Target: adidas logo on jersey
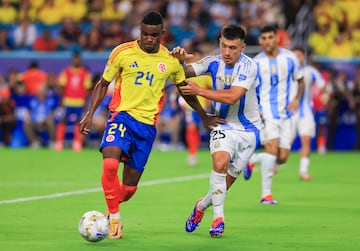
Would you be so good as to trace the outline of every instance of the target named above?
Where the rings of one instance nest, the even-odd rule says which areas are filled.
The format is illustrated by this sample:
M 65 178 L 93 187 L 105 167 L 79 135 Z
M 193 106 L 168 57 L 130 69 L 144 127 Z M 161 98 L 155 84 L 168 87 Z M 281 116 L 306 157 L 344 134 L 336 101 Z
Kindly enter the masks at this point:
M 128 67 L 133 68 L 138 68 L 138 65 L 136 61 L 134 62 Z

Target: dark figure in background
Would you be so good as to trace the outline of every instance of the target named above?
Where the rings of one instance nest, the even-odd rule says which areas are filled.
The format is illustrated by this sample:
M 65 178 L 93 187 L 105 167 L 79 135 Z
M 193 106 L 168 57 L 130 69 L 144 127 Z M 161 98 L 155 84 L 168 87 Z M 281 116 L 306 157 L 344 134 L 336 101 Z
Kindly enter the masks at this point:
M 16 125 L 15 110 L 15 103 L 11 98 L 11 96 L 10 91 L 8 87 L 0 87 L 0 132 L 2 141 L 5 146 L 9 146 L 11 141 L 12 132 Z

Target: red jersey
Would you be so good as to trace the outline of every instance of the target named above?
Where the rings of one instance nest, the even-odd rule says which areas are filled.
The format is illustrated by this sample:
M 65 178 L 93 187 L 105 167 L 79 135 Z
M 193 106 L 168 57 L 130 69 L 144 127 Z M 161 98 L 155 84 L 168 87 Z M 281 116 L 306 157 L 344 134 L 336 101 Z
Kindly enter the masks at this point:
M 313 107 L 314 111 L 322 111 L 326 109 L 326 104 L 323 103 L 321 99 L 321 94 L 322 96 L 321 90 L 316 86 L 318 85 L 313 84 L 312 87 L 312 93 Z M 330 76 L 329 75 L 327 72 L 320 72 L 324 80 L 326 85 L 328 84 Z
M 87 92 L 91 87 L 91 76 L 88 70 L 82 67 L 80 68 L 68 67 L 60 74 L 59 79 L 59 83 L 63 88 L 63 105 L 68 106 L 76 106 L 78 107 L 83 106 L 86 102 L 87 96 Z

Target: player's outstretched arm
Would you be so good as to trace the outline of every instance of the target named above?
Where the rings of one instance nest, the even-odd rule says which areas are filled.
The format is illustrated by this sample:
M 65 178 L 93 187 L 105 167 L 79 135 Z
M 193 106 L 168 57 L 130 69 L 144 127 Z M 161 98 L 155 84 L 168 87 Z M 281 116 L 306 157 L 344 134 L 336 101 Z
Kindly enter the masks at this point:
M 88 134 L 90 131 L 90 127 L 92 123 L 92 118 L 94 113 L 99 106 L 103 100 L 107 92 L 108 87 L 110 83 L 102 78 L 97 82 L 95 86 L 90 99 L 89 109 L 79 123 L 80 127 L 80 132 L 84 134 Z

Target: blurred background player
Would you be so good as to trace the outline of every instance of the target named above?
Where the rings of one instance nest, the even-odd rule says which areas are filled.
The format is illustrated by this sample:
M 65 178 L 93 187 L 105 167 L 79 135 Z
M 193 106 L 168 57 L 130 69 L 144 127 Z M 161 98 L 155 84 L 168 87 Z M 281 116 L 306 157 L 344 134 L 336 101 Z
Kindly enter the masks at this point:
M 196 166 L 198 163 L 198 151 L 200 147 L 201 143 L 201 134 L 202 124 L 201 119 L 197 113 L 188 105 L 184 102 L 180 102 L 184 108 L 185 136 L 185 140 L 188 152 L 188 157 L 187 162 L 189 166 Z M 193 81 L 200 87 L 206 89 L 212 89 L 212 80 L 210 75 L 200 75 L 189 79 Z M 204 110 L 210 113 L 211 109 L 211 102 L 204 98 L 198 95 L 198 99 Z M 192 53 L 193 57 L 185 63 L 190 63 L 198 61 L 202 58 L 202 54 L 197 49 Z
M 15 103 L 13 99 L 12 101 L 10 90 L 7 86 L 0 86 L 0 140 L 2 139 L 2 142 L 0 141 L 0 145 L 4 144 L 5 146 L 9 146 L 12 138 L 12 133 L 16 125 L 15 108 L 16 104 Z
M 181 113 L 181 108 L 179 102 L 179 94 L 177 88 L 172 85 L 168 80 L 165 87 L 165 91 L 163 108 L 160 114 L 156 127 L 157 132 L 155 141 L 154 142 L 154 148 L 162 151 L 175 150 L 181 150 L 184 148 L 182 142 L 181 144 L 180 136 L 181 122 L 182 118 Z
M 304 92 L 300 100 L 299 107 L 296 113 L 292 117 L 293 121 L 292 130 L 293 139 L 295 139 L 296 135 L 299 134 L 301 142 L 300 157 L 300 164 L 299 171 L 300 179 L 307 181 L 312 179 L 309 173 L 309 167 L 310 161 L 309 157 L 311 152 L 311 141 L 314 136 L 316 132 L 316 128 L 313 110 L 312 99 L 312 85 L 316 85 L 317 89 L 321 90 L 321 96 L 326 92 L 325 82 L 320 73 L 317 69 L 311 66 L 306 63 L 306 56 L 304 48 L 300 47 L 296 47 L 292 49 L 298 59 L 300 64 L 303 68 L 304 88 Z
M 37 148 L 47 145 L 52 148 L 54 147 L 55 129 L 55 110 L 57 106 L 57 101 L 53 96 L 48 94 L 48 85 L 42 85 L 38 87 L 38 91 L 36 96 L 30 98 L 29 103 L 29 109 L 31 117 L 29 123 L 24 123 L 24 129 L 29 142 L 29 145 L 33 148 Z M 45 141 L 43 134 L 47 132 L 48 142 Z
M 287 161 L 290 151 L 292 142 L 291 129 L 291 116 L 297 110 L 304 88 L 303 75 L 301 67 L 295 54 L 289 50 L 277 46 L 278 40 L 276 27 L 270 26 L 266 26 L 262 28 L 259 41 L 263 51 L 256 55 L 254 59 L 258 66 L 258 70 L 260 97 L 260 105 L 264 126 L 261 130 L 261 142 L 264 146 L 266 152 L 253 154 L 249 162 L 254 163 L 261 162 L 262 188 L 262 196 L 260 202 L 264 204 L 277 204 L 277 201 L 273 199 L 272 190 L 272 180 L 274 169 L 276 164 L 282 164 Z M 290 101 L 291 91 L 297 88 L 296 96 Z
M 329 84 L 331 76 L 329 69 L 324 69 L 320 71 L 321 76 L 324 80 L 325 86 L 323 89 L 319 89 L 317 85 L 312 85 L 312 96 L 314 115 L 316 126 L 316 146 L 318 154 L 322 155 L 326 153 L 327 149 L 327 145 L 328 123 L 328 111 L 327 113 L 329 99 L 330 97 L 328 89 L 329 89 Z M 317 64 L 319 66 L 314 68 L 321 67 Z
M 74 151 L 82 151 L 82 137 L 80 132 L 78 123 L 83 112 L 83 110 L 87 101 L 88 92 L 91 87 L 91 74 L 82 64 L 82 59 L 80 54 L 76 53 L 72 57 L 71 65 L 64 69 L 60 74 L 59 79 L 59 83 L 61 90 L 62 105 L 64 109 L 64 113 L 62 121 L 59 122 L 56 129 L 55 144 L 55 151 L 62 151 L 64 146 L 64 138 L 67 131 L 67 126 L 69 122 L 74 123 L 73 128 L 73 138 L 72 147 Z

